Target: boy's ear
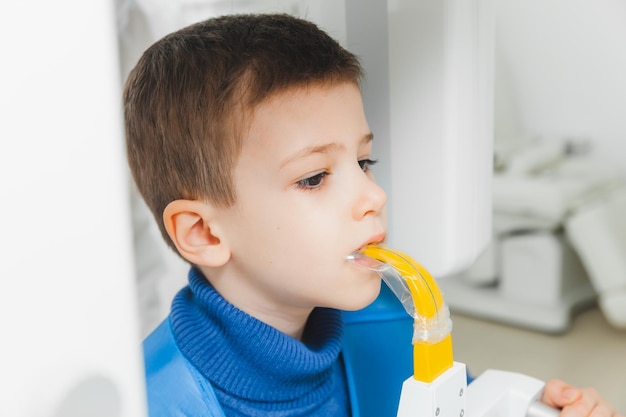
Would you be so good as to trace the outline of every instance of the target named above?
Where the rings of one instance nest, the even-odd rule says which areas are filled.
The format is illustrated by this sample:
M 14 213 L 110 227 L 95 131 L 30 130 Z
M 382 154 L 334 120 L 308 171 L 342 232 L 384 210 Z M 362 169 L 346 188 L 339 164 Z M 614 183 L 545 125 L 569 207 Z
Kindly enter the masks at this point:
M 219 230 L 217 212 L 211 204 L 194 200 L 175 200 L 168 204 L 163 213 L 163 221 L 168 234 L 180 253 L 185 259 L 193 264 L 201 266 L 216 267 L 224 265 L 230 258 L 230 249 Z

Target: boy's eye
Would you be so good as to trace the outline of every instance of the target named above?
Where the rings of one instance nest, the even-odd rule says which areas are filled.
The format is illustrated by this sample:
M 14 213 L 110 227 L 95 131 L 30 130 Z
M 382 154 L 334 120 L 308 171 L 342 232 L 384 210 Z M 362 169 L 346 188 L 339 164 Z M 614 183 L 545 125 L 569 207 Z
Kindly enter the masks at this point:
M 368 172 L 370 167 L 376 164 L 377 162 L 377 160 L 367 159 L 361 159 L 363 160 L 359 160 L 358 163 L 360 167 L 364 172 Z
M 325 177 L 329 175 L 329 172 L 324 171 L 310 177 L 300 180 L 296 183 L 296 187 L 309 190 L 320 188 L 323 183 Z

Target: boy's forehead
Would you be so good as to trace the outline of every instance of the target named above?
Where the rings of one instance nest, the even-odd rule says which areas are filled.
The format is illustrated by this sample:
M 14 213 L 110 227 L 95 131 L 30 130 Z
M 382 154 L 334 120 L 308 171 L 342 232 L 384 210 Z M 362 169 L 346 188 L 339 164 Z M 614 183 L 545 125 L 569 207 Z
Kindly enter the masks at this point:
M 352 83 L 339 83 L 330 85 L 326 84 L 292 88 L 273 95 L 260 103 L 250 112 L 246 132 L 243 136 L 242 146 L 246 148 L 257 148 L 257 151 L 264 151 L 263 147 L 281 146 L 275 151 L 290 159 L 296 159 L 308 154 L 327 153 L 340 150 L 345 145 L 336 139 L 349 137 L 351 142 L 359 145 L 371 142 L 373 137 L 363 113 L 361 95 L 358 86 Z M 282 165 L 288 163 L 286 158 Z
M 249 130 L 254 129 L 260 119 L 279 121 L 284 117 L 292 118 L 297 115 L 304 119 L 316 119 L 322 109 L 312 109 L 311 106 L 324 100 L 324 97 L 336 97 L 335 100 L 342 100 L 342 107 L 357 105 L 362 110 L 362 102 L 360 88 L 352 82 L 343 82 L 341 83 L 316 83 L 295 86 L 272 93 L 258 103 L 250 106 L 244 115 L 243 120 Z M 348 101 L 346 92 L 355 99 Z

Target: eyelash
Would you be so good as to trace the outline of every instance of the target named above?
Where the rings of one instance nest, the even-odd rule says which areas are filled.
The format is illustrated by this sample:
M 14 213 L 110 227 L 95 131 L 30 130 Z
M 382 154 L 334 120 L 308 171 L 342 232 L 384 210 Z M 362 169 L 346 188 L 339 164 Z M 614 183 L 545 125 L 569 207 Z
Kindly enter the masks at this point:
M 361 168 L 364 172 L 368 172 L 372 166 L 376 164 L 378 162 L 377 160 L 367 159 L 361 159 L 363 160 L 359 160 L 358 163 Z
M 324 178 L 331 173 L 327 171 L 323 171 L 310 177 L 308 177 L 298 181 L 296 184 L 296 188 L 301 189 L 308 191 L 314 191 L 318 190 L 322 186 Z
M 331 173 L 327 171 L 323 171 L 312 176 L 300 180 L 295 184 L 296 188 L 305 190 L 310 191 L 315 191 L 320 189 L 324 182 L 324 178 L 331 174 Z M 378 162 L 377 160 L 367 159 L 363 159 L 358 161 L 359 166 L 365 173 L 369 172 L 370 168 Z

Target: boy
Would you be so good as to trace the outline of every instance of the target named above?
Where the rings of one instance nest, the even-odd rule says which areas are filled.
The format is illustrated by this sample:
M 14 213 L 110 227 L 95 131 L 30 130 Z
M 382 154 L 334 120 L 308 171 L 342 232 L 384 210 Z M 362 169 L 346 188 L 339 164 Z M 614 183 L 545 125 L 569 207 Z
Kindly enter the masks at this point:
M 344 370 L 350 365 L 342 357 L 342 322 L 339 310 L 358 310 L 370 304 L 380 292 L 379 275 L 345 260 L 346 256 L 368 244 L 385 241 L 385 195 L 370 173 L 372 136 L 364 115 L 359 87 L 362 73 L 358 60 L 310 22 L 284 15 L 246 15 L 221 17 L 202 22 L 169 35 L 148 49 L 130 74 L 124 93 L 128 157 L 132 173 L 168 244 L 192 265 L 188 286 L 175 297 L 169 318 L 144 341 L 150 416 L 304 416 L 355 416 L 353 386 Z M 549 383 L 544 400 L 578 416 L 614 414 L 593 391 L 580 391 L 557 381 Z

